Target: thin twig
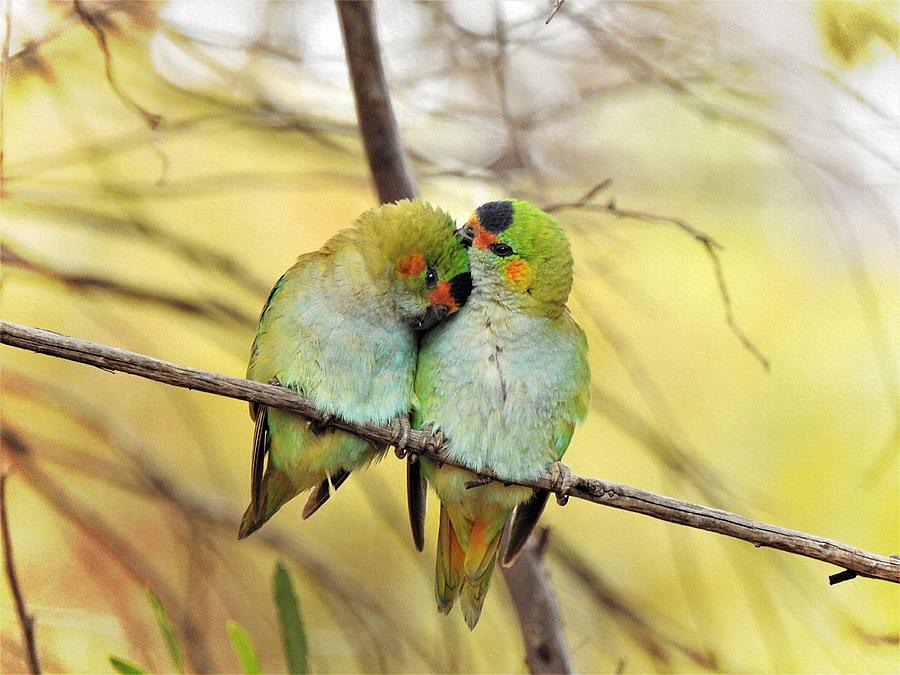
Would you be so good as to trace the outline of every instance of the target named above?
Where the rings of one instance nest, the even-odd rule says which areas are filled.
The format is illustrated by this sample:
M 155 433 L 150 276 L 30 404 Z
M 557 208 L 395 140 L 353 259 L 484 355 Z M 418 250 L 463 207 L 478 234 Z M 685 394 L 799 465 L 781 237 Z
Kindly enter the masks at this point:
M 601 192 L 612 184 L 612 178 L 605 178 L 591 188 L 575 201 L 554 203 L 542 206 L 542 210 L 548 213 L 553 213 L 561 210 L 570 209 L 581 209 L 587 206 L 599 192 Z
M 107 15 L 101 12 L 96 14 L 88 10 L 81 0 L 74 0 L 73 9 L 85 27 L 95 38 L 103 56 L 106 78 L 113 92 L 129 107 L 137 112 L 151 129 L 156 129 L 162 121 L 162 116 L 147 110 L 140 105 L 126 92 L 119 85 L 112 68 L 112 56 L 109 49 L 106 33 L 103 26 L 104 21 L 109 21 Z
M 548 16 L 545 21 L 545 25 L 548 25 L 551 21 L 557 14 L 560 10 L 565 1 L 566 0 L 553 0 L 553 6 L 551 12 Z
M 563 210 L 577 209 L 609 213 L 617 217 L 645 222 L 671 224 L 687 233 L 703 246 L 711 261 L 725 313 L 726 324 L 745 349 L 768 371 L 771 365 L 768 359 L 746 334 L 737 322 L 734 316 L 732 302 L 724 274 L 719 253 L 724 248 L 708 234 L 700 230 L 681 218 L 656 214 L 649 212 L 620 208 L 612 197 L 604 204 L 593 204 L 588 202 L 599 192 L 610 185 L 611 179 L 606 179 L 594 187 L 574 202 L 556 203 L 543 207 L 546 212 L 551 213 Z
M 726 511 L 679 500 L 629 486 L 593 478 L 574 475 L 568 496 L 747 541 L 758 547 L 768 547 L 826 562 L 854 572 L 859 576 L 900 583 L 900 556 L 883 556 L 818 536 L 757 521 Z M 105 370 L 124 372 L 175 386 L 285 409 L 312 420 L 330 424 L 380 444 L 393 444 L 399 440 L 397 432 L 390 427 L 355 423 L 333 418 L 290 389 L 182 366 L 143 355 L 34 328 L 2 321 L 0 325 L 0 343 L 94 366 Z M 472 469 L 446 455 L 446 446 L 436 447 L 429 433 L 413 429 L 409 434 L 407 450 L 456 466 Z M 548 471 L 533 479 L 512 480 L 483 467 L 474 473 L 495 481 L 559 493 L 562 487 Z
M 4 470 L 0 476 L 0 525 L 2 532 L 6 576 L 13 596 L 17 615 L 23 635 L 23 640 L 27 648 L 28 660 L 30 672 L 38 675 L 41 671 L 38 659 L 33 627 L 34 617 L 28 613 L 15 568 L 12 545 L 9 528 L 6 501 L 6 481 L 9 474 Z

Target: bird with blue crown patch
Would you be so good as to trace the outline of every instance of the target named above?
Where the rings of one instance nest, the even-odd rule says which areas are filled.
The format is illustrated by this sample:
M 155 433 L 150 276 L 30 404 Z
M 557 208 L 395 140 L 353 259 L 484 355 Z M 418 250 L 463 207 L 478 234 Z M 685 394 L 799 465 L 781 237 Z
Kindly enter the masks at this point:
M 410 516 L 416 545 L 421 549 L 425 507 L 424 476 L 441 499 L 435 585 L 439 612 L 448 613 L 459 597 L 466 623 L 472 630 L 478 621 L 498 554 L 503 527 L 516 509 L 503 564 L 511 564 L 524 545 L 544 507 L 549 493 L 515 485 L 479 481 L 476 472 L 486 468 L 511 481 L 537 478 L 547 470 L 555 472 L 563 489 L 570 474 L 560 461 L 589 405 L 590 384 L 586 337 L 565 306 L 573 281 L 573 260 L 564 229 L 550 215 L 523 201 L 505 200 L 481 205 L 461 230 L 468 243 L 473 290 L 465 307 L 452 319 L 425 335 L 420 347 L 415 389 L 417 401 L 412 424 L 447 438 L 447 458 L 468 468 L 463 468 L 425 458 L 408 465 Z

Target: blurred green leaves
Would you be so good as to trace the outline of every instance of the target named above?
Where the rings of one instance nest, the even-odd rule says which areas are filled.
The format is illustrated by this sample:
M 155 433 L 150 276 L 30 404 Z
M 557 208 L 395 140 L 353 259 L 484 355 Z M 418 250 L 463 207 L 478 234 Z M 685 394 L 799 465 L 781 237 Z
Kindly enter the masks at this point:
M 304 675 L 308 672 L 308 645 L 299 602 L 290 575 L 281 562 L 276 565 L 272 580 L 272 591 L 277 612 L 284 657 L 290 673 Z M 148 588 L 146 594 L 175 671 L 185 673 L 185 657 L 173 625 L 160 598 Z M 233 650 L 245 675 L 258 675 L 262 672 L 253 642 L 246 630 L 237 621 L 229 620 L 226 624 L 226 631 Z M 133 662 L 121 657 L 109 655 L 109 663 L 116 672 L 128 675 L 145 674 L 146 670 Z
M 246 675 L 258 675 L 262 672 L 259 665 L 255 648 L 249 636 L 244 628 L 239 624 L 233 620 L 229 620 L 226 625 L 226 629 L 232 648 L 240 663 L 242 671 Z
M 302 675 L 308 672 L 307 655 L 307 642 L 298 600 L 289 575 L 283 564 L 278 563 L 273 577 L 272 586 L 275 602 L 277 607 L 282 644 L 289 672 Z
M 180 646 L 173 626 L 166 612 L 160 599 L 152 590 L 148 589 L 147 594 L 148 600 L 155 613 L 157 623 L 166 645 L 171 660 L 174 665 L 177 672 L 184 673 L 184 656 Z
M 143 675 L 147 672 L 139 666 L 128 660 L 117 656 L 109 655 L 109 661 L 112 667 L 115 671 L 124 675 Z

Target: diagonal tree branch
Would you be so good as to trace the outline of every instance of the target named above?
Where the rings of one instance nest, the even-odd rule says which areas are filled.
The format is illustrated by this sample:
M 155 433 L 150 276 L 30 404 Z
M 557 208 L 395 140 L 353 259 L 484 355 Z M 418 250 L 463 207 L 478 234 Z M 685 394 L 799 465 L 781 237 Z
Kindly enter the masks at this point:
M 573 475 L 568 496 L 743 540 L 760 547 L 767 547 L 833 564 L 846 570 L 833 576 L 832 583 L 859 576 L 900 583 L 900 555 L 885 556 L 866 551 L 826 538 L 757 521 L 723 510 L 699 505 L 628 486 L 594 478 Z M 376 442 L 393 444 L 398 441 L 397 432 L 388 427 L 352 423 L 330 417 L 290 389 L 182 366 L 143 355 L 35 328 L 2 321 L 0 325 L 0 343 L 94 366 L 112 372 L 124 372 L 175 386 L 286 409 L 312 420 L 327 423 Z M 408 450 L 452 465 L 463 466 L 460 462 L 446 457 L 445 446 L 437 447 L 428 432 L 413 430 L 409 433 Z M 560 493 L 560 482 L 547 472 L 532 480 L 512 480 L 485 468 L 476 472 L 487 479 Z

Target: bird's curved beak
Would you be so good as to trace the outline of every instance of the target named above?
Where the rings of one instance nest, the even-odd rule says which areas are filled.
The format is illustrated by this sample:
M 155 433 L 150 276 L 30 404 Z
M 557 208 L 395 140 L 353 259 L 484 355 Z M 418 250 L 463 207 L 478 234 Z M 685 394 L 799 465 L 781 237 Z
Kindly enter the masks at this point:
M 475 237 L 475 229 L 471 224 L 467 223 L 455 231 L 456 236 L 460 238 L 463 246 L 467 248 L 471 246 Z
M 425 311 L 413 317 L 410 322 L 411 327 L 417 331 L 423 331 L 428 330 L 433 327 L 449 315 L 450 308 L 445 305 L 430 305 Z

